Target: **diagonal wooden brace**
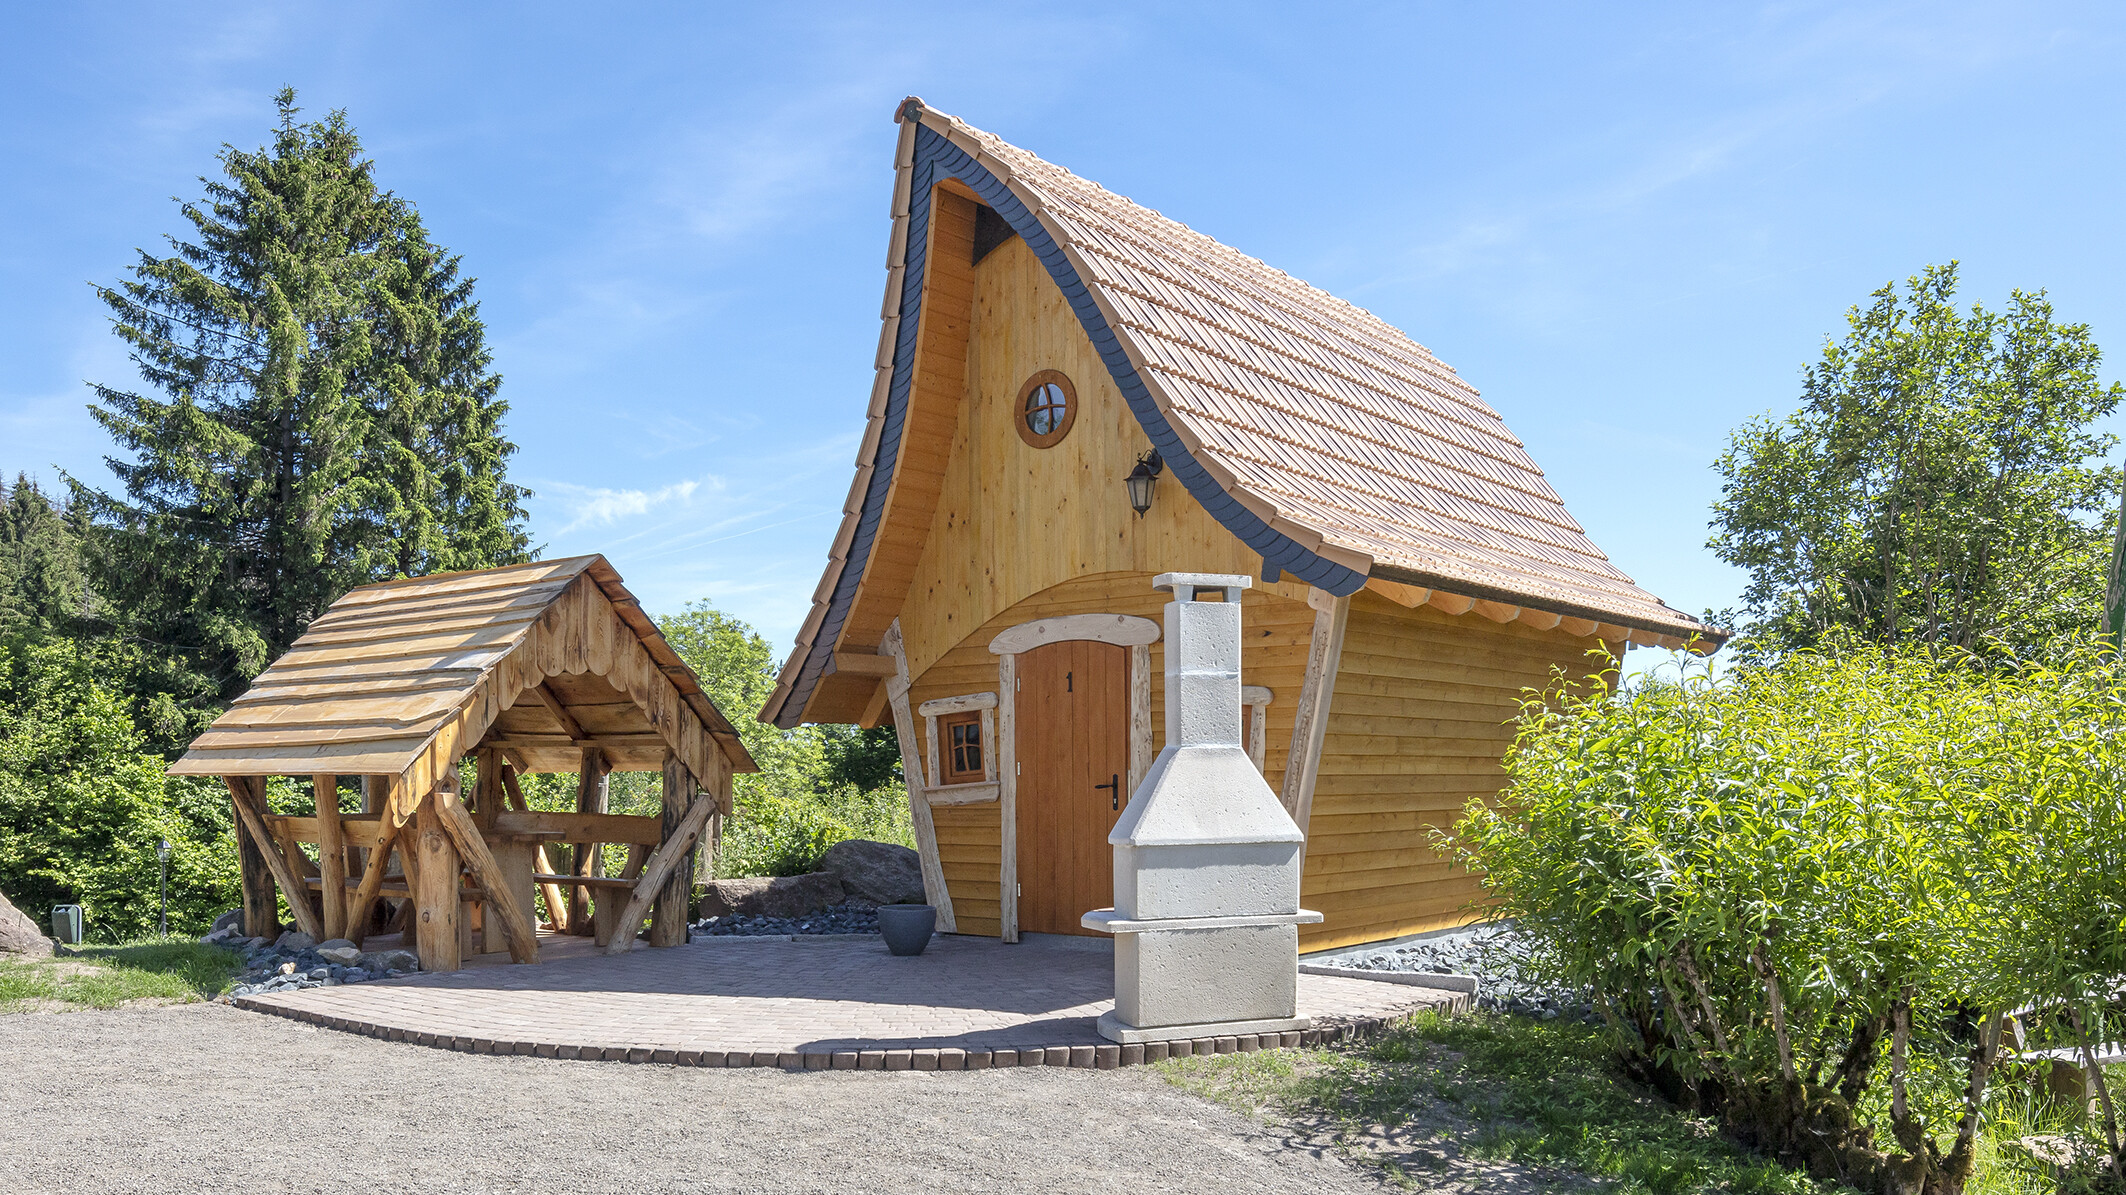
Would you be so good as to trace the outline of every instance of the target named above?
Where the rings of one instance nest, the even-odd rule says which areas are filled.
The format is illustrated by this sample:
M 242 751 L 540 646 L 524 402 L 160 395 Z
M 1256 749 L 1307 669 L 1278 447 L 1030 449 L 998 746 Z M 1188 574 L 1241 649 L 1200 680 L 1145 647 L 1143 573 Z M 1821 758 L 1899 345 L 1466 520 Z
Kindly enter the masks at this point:
M 253 804 L 248 789 L 251 778 L 233 777 L 224 777 L 230 789 L 240 824 L 262 856 L 283 894 L 300 931 L 317 940 L 323 940 L 323 927 L 309 900 L 307 885 L 299 880 L 294 868 L 284 855 Z
M 608 954 L 625 953 L 633 947 L 638 927 L 669 875 L 689 854 L 711 815 L 718 807 L 718 801 L 698 798 L 691 805 L 671 836 L 652 855 L 635 885 L 630 899 L 616 923 L 616 927 L 605 949 Z
M 365 940 L 372 907 L 377 900 L 400 828 L 384 817 L 379 824 L 379 834 L 349 908 L 345 936 L 360 946 Z
M 443 827 L 483 889 L 489 912 L 497 915 L 507 940 L 513 963 L 533 963 L 537 961 L 538 946 L 535 931 L 516 893 L 509 888 L 506 879 L 481 835 L 478 827 L 455 792 L 439 786 L 430 796 Z

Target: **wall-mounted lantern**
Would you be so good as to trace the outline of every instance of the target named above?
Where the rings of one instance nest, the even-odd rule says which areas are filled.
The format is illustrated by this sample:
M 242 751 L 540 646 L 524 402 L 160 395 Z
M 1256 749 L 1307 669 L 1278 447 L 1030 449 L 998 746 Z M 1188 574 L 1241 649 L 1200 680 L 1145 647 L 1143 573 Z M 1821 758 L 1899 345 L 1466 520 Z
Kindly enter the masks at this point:
M 1163 462 L 1157 450 L 1153 449 L 1139 457 L 1133 470 L 1125 479 L 1130 505 L 1141 519 L 1151 506 L 1157 478 L 1163 469 Z

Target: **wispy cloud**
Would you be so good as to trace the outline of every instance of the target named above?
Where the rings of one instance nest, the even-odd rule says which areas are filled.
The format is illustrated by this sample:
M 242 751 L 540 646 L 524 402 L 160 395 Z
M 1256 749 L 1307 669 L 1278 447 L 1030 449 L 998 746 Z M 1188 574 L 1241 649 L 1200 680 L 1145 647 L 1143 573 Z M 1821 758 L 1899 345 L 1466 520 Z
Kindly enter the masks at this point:
M 688 505 L 702 482 L 687 479 L 655 490 L 623 489 L 578 486 L 565 483 L 549 483 L 549 488 L 557 492 L 570 508 L 571 520 L 556 534 L 565 534 L 584 526 L 608 526 L 622 519 L 646 515 L 654 509 L 674 504 Z

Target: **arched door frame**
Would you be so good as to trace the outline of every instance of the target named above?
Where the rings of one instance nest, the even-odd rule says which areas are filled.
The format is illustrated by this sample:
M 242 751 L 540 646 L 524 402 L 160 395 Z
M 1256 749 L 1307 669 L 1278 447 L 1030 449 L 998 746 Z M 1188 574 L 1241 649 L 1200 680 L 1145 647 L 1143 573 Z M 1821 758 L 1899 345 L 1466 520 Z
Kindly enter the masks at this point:
M 1000 884 L 1000 938 L 1007 943 L 1019 941 L 1016 795 L 1019 766 L 1017 758 L 1015 710 L 1018 689 L 1017 656 L 1035 648 L 1058 642 L 1091 641 L 1126 647 L 1129 653 L 1128 676 L 1128 788 L 1133 794 L 1149 766 L 1152 755 L 1150 645 L 1160 639 L 1160 624 L 1146 618 L 1119 614 L 1082 614 L 1040 619 L 1010 627 L 994 636 L 988 649 L 999 657 L 996 748 L 998 770 L 1001 835 Z

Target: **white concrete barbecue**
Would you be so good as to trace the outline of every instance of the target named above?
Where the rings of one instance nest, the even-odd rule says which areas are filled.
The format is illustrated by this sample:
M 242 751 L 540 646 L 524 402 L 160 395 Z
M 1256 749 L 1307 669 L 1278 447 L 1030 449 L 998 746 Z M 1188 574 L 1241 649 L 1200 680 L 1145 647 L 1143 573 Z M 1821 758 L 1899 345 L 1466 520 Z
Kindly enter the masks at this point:
M 1322 915 L 1298 907 L 1302 835 L 1247 754 L 1242 738 L 1240 594 L 1252 581 L 1245 575 L 1169 573 L 1156 576 L 1153 586 L 1173 592 L 1164 612 L 1166 742 L 1107 839 L 1114 847 L 1114 907 L 1087 913 L 1082 925 L 1115 935 L 1116 1008 L 1097 1022 L 1100 1034 L 1123 1043 L 1309 1028 L 1310 1021 L 1296 1016 L 1297 924 L 1322 921 Z

